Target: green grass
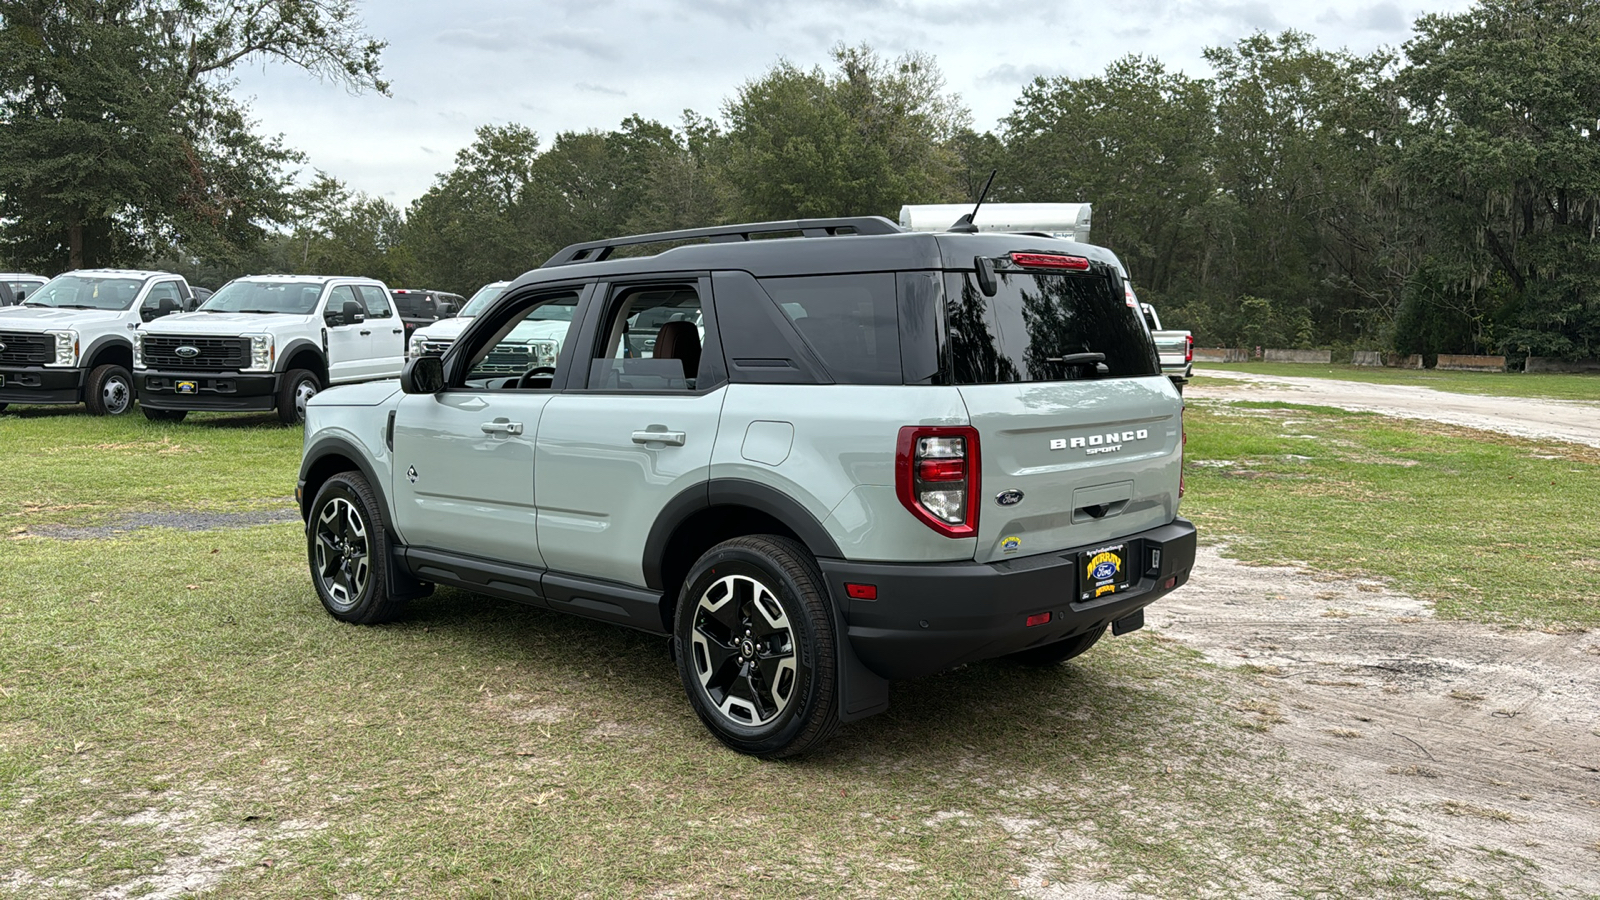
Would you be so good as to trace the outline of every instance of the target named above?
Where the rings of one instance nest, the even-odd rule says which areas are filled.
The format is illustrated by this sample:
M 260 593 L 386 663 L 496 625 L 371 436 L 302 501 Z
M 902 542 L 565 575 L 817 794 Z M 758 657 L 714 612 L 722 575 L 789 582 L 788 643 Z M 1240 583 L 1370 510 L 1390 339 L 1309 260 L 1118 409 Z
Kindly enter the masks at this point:
M 1228 540 L 1233 554 L 1257 562 L 1296 562 L 1341 575 L 1371 574 L 1391 578 L 1399 589 L 1435 601 L 1441 616 L 1540 626 L 1600 626 L 1600 451 L 1559 443 L 1541 443 L 1462 429 L 1391 420 L 1376 415 L 1283 404 L 1191 402 L 1187 411 L 1186 496 L 1184 508 L 1208 538 Z
M 1271 884 L 1294 896 L 1451 897 L 1538 896 L 1485 863 L 1483 885 L 1459 877 L 1425 837 L 1369 816 L 1363 801 L 1305 789 L 1300 765 L 1284 757 L 1258 712 L 1271 706 L 1249 673 L 1215 670 L 1178 645 L 1145 633 L 1105 641 L 1078 662 L 1044 671 L 989 663 L 894 686 L 890 712 L 847 727 L 820 752 L 795 762 L 763 763 L 723 750 L 692 716 L 661 639 L 452 590 L 415 603 L 403 621 L 376 629 L 342 625 L 323 613 L 309 584 L 299 523 L 200 533 L 148 528 L 107 539 L 66 541 L 20 532 L 0 541 L 0 897 L 80 897 L 115 888 L 134 896 L 171 886 L 162 873 L 209 870 L 208 897 L 366 896 L 999 897 L 1063 882 L 1110 881 L 1158 898 L 1245 894 Z M 293 480 L 299 430 L 8 414 L 0 422 L 10 455 L 5 494 L 38 508 L 29 521 L 51 522 L 207 504 L 222 508 L 284 496 Z M 1191 425 L 1191 454 L 1208 439 L 1203 418 Z
M 1196 363 L 1197 371 L 1195 380 L 1196 384 L 1223 383 L 1224 379 L 1207 379 L 1203 370 L 1210 369 L 1274 376 L 1311 377 L 1370 383 L 1418 386 L 1451 393 L 1600 402 L 1600 375 L 1562 374 L 1489 373 L 1429 370 L 1412 370 L 1357 366 L 1278 363 L 1254 363 L 1236 364 Z
M 6 448 L 0 471 L 0 496 L 16 502 L 0 504 L 0 536 L 43 523 L 79 525 L 105 523 L 126 512 L 181 510 L 229 511 L 292 506 L 303 434 L 302 428 L 281 426 L 273 415 L 194 414 L 183 423 L 154 423 L 137 413 L 114 418 L 86 416 L 76 407 L 13 407 L 0 415 L 0 447 Z

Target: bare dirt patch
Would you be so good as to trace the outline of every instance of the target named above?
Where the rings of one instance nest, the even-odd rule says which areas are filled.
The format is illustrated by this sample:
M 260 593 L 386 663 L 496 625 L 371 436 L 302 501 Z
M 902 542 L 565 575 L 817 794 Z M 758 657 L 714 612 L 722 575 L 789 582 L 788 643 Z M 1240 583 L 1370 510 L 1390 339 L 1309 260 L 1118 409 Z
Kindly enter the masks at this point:
M 1593 895 L 1600 886 L 1600 703 L 1600 667 L 1594 659 L 1600 636 L 1590 632 L 1552 634 L 1436 620 L 1428 604 L 1396 592 L 1374 579 L 1333 577 L 1288 567 L 1247 566 L 1202 546 L 1191 584 L 1149 608 L 1149 623 L 1163 636 L 1180 640 L 1222 666 L 1248 667 L 1261 691 L 1241 709 L 1302 762 L 1308 779 L 1371 804 L 1376 814 L 1409 827 L 1443 849 L 1465 877 L 1484 854 L 1525 861 L 1525 877 L 1560 895 Z

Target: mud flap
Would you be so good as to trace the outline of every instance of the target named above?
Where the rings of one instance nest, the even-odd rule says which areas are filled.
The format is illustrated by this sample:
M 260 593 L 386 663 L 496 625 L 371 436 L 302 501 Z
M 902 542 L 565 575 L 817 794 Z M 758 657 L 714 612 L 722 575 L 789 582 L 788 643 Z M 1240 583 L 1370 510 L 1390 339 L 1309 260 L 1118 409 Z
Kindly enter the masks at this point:
M 866 667 L 858 658 L 849 639 L 848 627 L 838 602 L 829 602 L 833 613 L 836 648 L 836 671 L 839 693 L 838 718 L 841 723 L 849 723 L 886 711 L 889 705 L 889 682 Z
M 1112 636 L 1120 636 L 1144 627 L 1144 610 L 1141 608 L 1126 616 L 1112 622 Z

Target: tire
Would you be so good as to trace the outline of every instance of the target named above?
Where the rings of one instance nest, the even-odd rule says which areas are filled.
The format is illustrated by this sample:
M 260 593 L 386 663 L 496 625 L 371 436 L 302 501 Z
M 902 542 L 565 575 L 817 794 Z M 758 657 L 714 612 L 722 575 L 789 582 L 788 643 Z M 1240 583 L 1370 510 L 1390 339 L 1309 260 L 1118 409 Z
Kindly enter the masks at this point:
M 369 625 L 392 621 L 402 614 L 407 600 L 391 595 L 386 575 L 389 545 L 380 503 L 365 478 L 359 472 L 349 471 L 332 476 L 320 487 L 311 506 L 307 536 L 308 562 L 314 586 L 327 613 L 344 622 Z
M 704 554 L 691 570 L 677 600 L 673 647 L 680 677 L 692 707 L 710 732 L 724 744 L 738 752 L 769 759 L 800 755 L 824 743 L 838 727 L 838 689 L 833 614 L 816 561 L 802 545 L 783 537 L 765 535 L 736 538 L 717 545 Z
M 120 365 L 109 364 L 96 367 L 90 373 L 85 390 L 85 402 L 89 412 L 96 416 L 121 415 L 132 409 L 134 402 L 134 391 L 131 373 Z
M 2 412 L 8 407 L 8 403 L 0 403 L 0 412 Z
M 188 410 L 164 410 L 147 408 L 141 405 L 141 409 L 146 418 L 151 421 L 168 422 L 180 422 L 184 420 L 187 414 Z
M 1089 650 L 1105 633 L 1107 627 L 1103 626 L 1093 631 L 1052 643 L 1030 648 L 1004 656 L 1002 659 L 1022 665 L 1043 667 L 1055 665 L 1074 658 Z
M 321 381 L 315 373 L 308 370 L 299 369 L 290 371 L 284 375 L 276 400 L 276 409 L 281 422 L 287 425 L 304 423 L 304 406 L 307 401 L 322 389 Z

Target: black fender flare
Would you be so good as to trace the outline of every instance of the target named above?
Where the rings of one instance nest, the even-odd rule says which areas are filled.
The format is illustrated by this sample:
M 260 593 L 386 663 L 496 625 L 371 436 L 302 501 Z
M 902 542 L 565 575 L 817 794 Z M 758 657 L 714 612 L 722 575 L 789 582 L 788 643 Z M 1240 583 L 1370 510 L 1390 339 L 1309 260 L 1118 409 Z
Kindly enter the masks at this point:
M 767 514 L 790 527 L 815 557 L 840 558 L 844 555 L 818 519 L 799 503 L 775 488 L 758 482 L 735 478 L 722 478 L 699 483 L 682 491 L 665 505 L 653 524 L 644 546 L 642 568 L 647 586 L 656 591 L 664 590 L 661 563 L 668 541 L 683 522 L 699 511 L 716 506 L 742 506 Z
M 88 364 L 96 355 L 109 347 L 118 345 L 128 353 L 130 360 L 130 376 L 132 372 L 131 362 L 133 351 L 131 336 L 114 333 L 104 334 L 97 338 L 81 351 L 79 358 L 84 369 L 88 370 L 94 368 Z
M 292 339 L 285 347 L 277 351 L 278 362 L 274 370 L 281 374 L 287 372 L 288 361 L 298 352 L 304 348 L 313 350 L 322 362 L 323 372 L 327 373 L 327 361 L 320 344 L 303 337 Z
M 379 498 L 387 524 L 392 533 L 394 519 L 392 506 L 387 495 L 387 484 L 379 478 L 365 454 L 353 441 L 341 435 L 334 434 L 318 437 L 304 452 L 298 478 L 301 486 L 305 485 L 308 474 L 317 462 L 330 456 L 341 456 L 351 461 L 362 474 Z M 314 498 L 309 491 L 302 490 L 300 505 L 303 521 L 309 518 L 311 504 Z

